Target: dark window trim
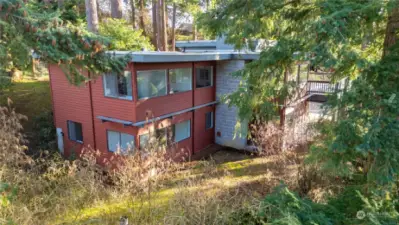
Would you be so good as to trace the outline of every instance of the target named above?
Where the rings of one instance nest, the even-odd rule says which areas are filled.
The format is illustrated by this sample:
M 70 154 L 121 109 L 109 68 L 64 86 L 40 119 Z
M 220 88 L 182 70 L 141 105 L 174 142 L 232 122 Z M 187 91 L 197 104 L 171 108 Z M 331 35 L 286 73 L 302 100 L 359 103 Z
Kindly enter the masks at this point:
M 197 81 L 196 79 L 198 74 L 196 72 L 195 75 L 195 82 L 196 80 L 195 85 L 196 83 L 195 87 L 196 85 L 195 89 L 211 88 L 212 88 L 216 85 L 213 84 L 215 83 L 214 80 L 214 66 L 199 66 L 195 67 L 195 69 L 200 68 L 205 68 L 209 67 L 211 68 L 210 72 L 211 70 L 211 85 L 209 86 L 201 87 L 197 87 Z
M 83 140 L 83 124 L 81 123 L 70 120 L 67 120 L 68 137 L 69 140 L 75 142 L 80 143 L 78 144 L 82 144 L 84 143 Z M 69 122 L 78 123 L 81 125 L 82 131 L 82 141 L 78 140 L 75 140 L 71 139 L 70 134 L 70 126 Z
M 129 72 L 130 74 L 131 80 L 132 96 L 107 96 L 105 92 L 105 76 L 108 76 L 105 74 L 102 75 L 103 89 L 103 96 L 106 98 L 117 99 L 125 101 L 132 101 L 134 100 L 133 95 L 133 83 L 132 78 L 133 80 L 132 72 L 129 70 L 125 70 L 122 72 Z M 118 90 L 117 84 L 116 86 L 116 90 Z M 118 76 L 118 74 L 115 75 Z
M 214 128 L 214 112 L 212 111 L 207 112 L 205 113 L 205 117 L 207 117 L 207 114 L 210 113 L 211 113 L 211 127 L 207 128 L 206 125 L 207 125 L 206 122 L 207 122 L 206 119 L 208 118 L 205 118 L 205 130 L 209 130 Z

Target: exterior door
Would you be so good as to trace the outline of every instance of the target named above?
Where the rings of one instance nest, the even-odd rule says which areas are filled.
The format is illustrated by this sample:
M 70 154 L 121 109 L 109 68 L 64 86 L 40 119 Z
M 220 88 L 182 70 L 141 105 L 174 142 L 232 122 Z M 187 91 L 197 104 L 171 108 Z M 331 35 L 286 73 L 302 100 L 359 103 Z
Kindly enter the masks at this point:
M 58 148 L 61 154 L 64 154 L 64 150 L 63 135 L 62 128 L 56 128 L 57 136 L 57 142 Z

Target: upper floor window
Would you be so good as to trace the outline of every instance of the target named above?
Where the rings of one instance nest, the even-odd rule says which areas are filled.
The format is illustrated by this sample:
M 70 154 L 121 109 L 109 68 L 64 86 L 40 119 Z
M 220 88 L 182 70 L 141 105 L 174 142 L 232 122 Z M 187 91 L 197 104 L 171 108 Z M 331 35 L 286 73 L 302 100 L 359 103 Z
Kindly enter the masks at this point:
M 213 86 L 213 68 L 212 66 L 209 66 L 205 67 L 197 67 L 196 70 L 196 88 L 208 87 Z
M 127 150 L 133 150 L 134 148 L 134 136 L 129 134 L 113 131 L 107 131 L 107 138 L 108 146 L 108 150 L 112 152 L 117 152 L 119 149 L 122 153 L 123 152 Z
M 71 121 L 67 121 L 68 132 L 68 136 L 70 140 L 75 141 L 81 143 L 83 143 L 83 137 L 82 128 L 82 124 L 77 122 Z
M 105 96 L 110 97 L 125 99 L 132 100 L 132 90 L 131 73 L 125 70 L 123 74 L 119 74 L 113 73 L 103 75 L 104 92 Z
M 148 71 L 138 71 L 137 74 L 137 83 L 138 97 L 139 99 L 148 98 L 166 95 L 167 93 L 167 87 L 166 70 L 150 70 Z
M 169 92 L 170 94 L 192 90 L 192 69 L 190 68 L 181 68 L 177 69 L 170 69 L 169 72 Z

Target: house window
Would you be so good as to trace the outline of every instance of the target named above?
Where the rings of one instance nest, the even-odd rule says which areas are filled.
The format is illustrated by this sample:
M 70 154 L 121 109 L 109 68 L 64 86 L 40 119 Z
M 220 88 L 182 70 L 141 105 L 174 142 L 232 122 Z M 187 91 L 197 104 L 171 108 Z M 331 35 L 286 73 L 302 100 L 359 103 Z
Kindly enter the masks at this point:
M 213 128 L 213 112 L 207 112 L 206 115 L 205 123 L 205 127 L 206 129 L 210 129 Z
M 192 72 L 191 68 L 181 68 L 177 69 L 170 69 L 169 72 L 169 92 L 170 94 L 192 90 Z
M 138 97 L 139 99 L 148 98 L 166 95 L 167 93 L 167 89 L 166 70 L 151 70 L 149 71 L 138 71 L 137 74 L 137 83 Z
M 78 143 L 83 143 L 82 125 L 82 124 L 77 122 L 71 121 L 67 121 L 68 133 L 69 139 L 73 141 L 80 142 Z
M 190 127 L 190 120 L 188 120 L 183 122 L 175 124 L 174 127 L 174 142 L 178 142 L 188 138 L 190 137 L 191 130 Z
M 111 73 L 103 75 L 103 80 L 104 92 L 105 96 L 110 97 L 132 100 L 132 90 L 131 73 L 128 71 L 124 71 L 124 73 L 122 74 Z
M 113 131 L 107 131 L 108 150 L 111 152 L 117 152 L 117 150 L 119 150 L 123 152 L 127 150 L 133 150 L 134 148 L 134 136 L 129 134 Z
M 143 134 L 139 136 L 139 145 L 140 149 L 142 149 L 146 148 L 146 147 L 148 144 L 150 140 L 150 136 L 147 132 L 147 134 Z
M 196 70 L 196 88 L 208 87 L 213 86 L 213 67 L 211 66 L 207 67 L 197 67 Z

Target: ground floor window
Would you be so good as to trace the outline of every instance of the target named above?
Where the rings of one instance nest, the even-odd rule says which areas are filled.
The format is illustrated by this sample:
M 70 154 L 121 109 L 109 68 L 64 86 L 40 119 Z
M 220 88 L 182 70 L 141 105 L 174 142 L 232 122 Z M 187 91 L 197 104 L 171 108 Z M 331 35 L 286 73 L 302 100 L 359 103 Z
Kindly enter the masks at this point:
M 188 138 L 190 137 L 191 130 L 190 127 L 190 120 L 188 120 L 183 122 L 175 124 L 174 127 L 174 142 L 178 142 Z
M 206 122 L 205 127 L 206 129 L 210 129 L 213 128 L 213 112 L 207 112 L 206 115 L 205 124 Z
M 75 141 L 81 143 L 83 143 L 83 137 L 82 128 L 82 124 L 77 122 L 71 121 L 67 121 L 68 132 L 68 136 L 70 140 Z
M 179 142 L 190 137 L 191 135 L 191 122 L 192 121 L 188 120 L 173 125 L 168 127 L 158 129 L 152 134 L 149 133 L 140 135 L 139 138 L 139 144 L 141 149 L 147 148 L 148 144 L 148 143 L 158 141 L 157 145 L 155 146 L 166 146 L 169 144 L 176 143 L 174 142 Z
M 113 131 L 107 131 L 108 150 L 111 152 L 117 152 L 119 149 L 122 153 L 123 152 L 127 150 L 133 150 L 134 148 L 134 136 L 129 134 Z

